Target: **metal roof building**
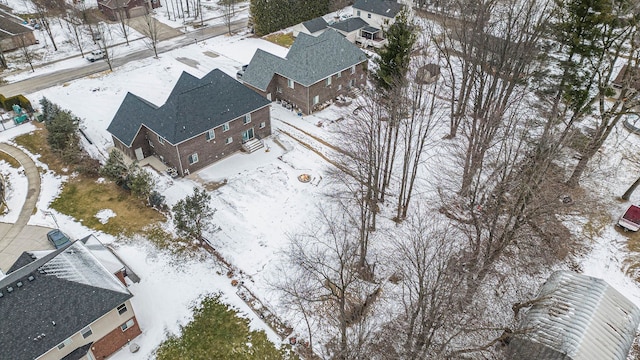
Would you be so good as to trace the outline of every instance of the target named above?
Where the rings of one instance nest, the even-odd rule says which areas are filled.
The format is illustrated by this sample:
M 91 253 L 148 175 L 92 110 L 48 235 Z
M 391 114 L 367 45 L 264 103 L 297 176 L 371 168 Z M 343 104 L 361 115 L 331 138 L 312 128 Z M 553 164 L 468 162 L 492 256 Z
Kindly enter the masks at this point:
M 623 295 L 608 284 L 604 280 L 567 271 L 558 271 L 553 273 L 541 288 L 538 300 L 528 311 L 519 328 L 518 334 L 513 336 L 509 344 L 509 359 L 532 360 L 626 360 L 640 322 L 640 309 Z

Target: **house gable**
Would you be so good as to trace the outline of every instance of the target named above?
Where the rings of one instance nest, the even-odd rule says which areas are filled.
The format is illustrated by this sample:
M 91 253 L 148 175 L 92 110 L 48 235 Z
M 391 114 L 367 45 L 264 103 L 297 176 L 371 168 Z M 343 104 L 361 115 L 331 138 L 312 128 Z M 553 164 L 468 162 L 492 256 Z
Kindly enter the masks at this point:
M 265 91 L 275 73 L 304 86 L 308 87 L 334 74 L 366 61 L 367 57 L 359 48 L 347 40 L 336 31 L 326 31 L 317 37 L 301 33 L 299 35 L 290 49 L 285 59 L 280 58 L 260 50 L 256 51 L 243 77 L 243 81 L 253 87 Z
M 0 345 L 2 356 L 13 360 L 34 359 L 50 350 L 132 297 L 131 293 L 91 255 L 81 242 L 75 242 L 65 248 L 57 250 L 16 270 L 0 280 L 0 320 Z M 12 292 L 7 291 L 11 286 Z
M 143 125 L 160 136 L 171 144 L 176 145 L 191 138 L 262 107 L 267 106 L 270 102 L 218 69 L 215 69 L 200 80 L 190 75 L 182 75 L 170 95 L 166 103 L 158 108 L 134 95 L 127 95 L 107 130 L 124 144 L 130 146 Z
M 346 33 L 350 33 L 364 28 L 368 26 L 368 23 L 362 19 L 358 17 L 353 17 L 339 22 L 333 23 L 330 27 L 336 30 Z
M 327 28 L 329 25 L 324 19 L 323 17 L 318 17 L 304 22 L 303 21 L 303 26 L 311 33 L 315 33 Z

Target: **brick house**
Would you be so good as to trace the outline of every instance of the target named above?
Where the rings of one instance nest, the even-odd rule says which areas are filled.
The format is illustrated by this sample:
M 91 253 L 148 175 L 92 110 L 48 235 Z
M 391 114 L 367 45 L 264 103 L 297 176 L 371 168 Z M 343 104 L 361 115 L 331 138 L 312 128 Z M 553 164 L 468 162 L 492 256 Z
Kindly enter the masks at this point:
M 11 13 L 11 8 L 0 5 L 0 46 L 3 51 L 11 51 L 22 47 L 24 41 L 24 46 L 29 46 L 37 43 L 34 33 L 34 29 L 28 26 L 22 24 L 24 20 L 21 18 Z
M 348 93 L 351 89 L 365 86 L 367 79 L 367 56 L 357 47 L 334 30 L 327 30 L 316 38 L 300 32 L 285 58 L 281 58 L 272 54 L 259 49 L 255 53 L 242 78 L 245 85 L 270 100 L 284 100 L 291 103 L 297 109 L 304 114 L 310 114 L 317 110 L 325 103 Z
M 19 268 L 0 280 L 0 346 L 3 358 L 15 360 L 48 359 L 104 359 L 127 344 L 141 333 L 130 299 L 132 295 L 123 284 L 98 261 L 82 242 L 77 241 L 65 247 L 54 251 Z
M 112 136 L 116 148 L 120 150 L 133 159 L 141 160 L 146 157 L 154 155 L 183 176 L 207 166 L 240 150 L 252 151 L 262 146 L 262 140 L 271 134 L 270 111 L 270 102 L 220 70 L 215 69 L 200 79 L 183 72 L 165 103 L 159 107 L 128 92 L 107 130 Z
M 98 0 L 98 9 L 111 21 L 116 21 L 120 20 L 121 16 L 125 16 L 127 18 L 132 18 L 145 15 L 151 10 L 162 6 L 159 0 Z

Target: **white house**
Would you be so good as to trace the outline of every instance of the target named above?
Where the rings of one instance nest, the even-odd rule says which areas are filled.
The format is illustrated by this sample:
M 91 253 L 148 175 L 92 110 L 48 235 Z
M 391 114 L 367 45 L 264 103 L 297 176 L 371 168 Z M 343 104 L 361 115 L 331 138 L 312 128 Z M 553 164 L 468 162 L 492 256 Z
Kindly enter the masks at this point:
M 361 43 L 364 47 L 368 46 L 379 47 L 383 46 L 386 42 L 384 38 L 384 30 L 388 28 L 395 20 L 396 15 L 403 9 L 403 5 L 397 2 L 389 0 L 356 0 L 353 6 L 353 12 L 354 16 L 363 20 L 369 25 L 360 29 L 358 35 L 355 39 L 356 43 Z

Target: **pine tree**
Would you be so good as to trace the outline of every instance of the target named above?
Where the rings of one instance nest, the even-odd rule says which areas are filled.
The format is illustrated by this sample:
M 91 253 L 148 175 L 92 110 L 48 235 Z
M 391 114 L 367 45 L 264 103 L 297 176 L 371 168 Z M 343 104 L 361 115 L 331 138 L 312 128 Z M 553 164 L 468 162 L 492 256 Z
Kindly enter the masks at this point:
M 388 91 L 395 87 L 404 83 L 409 66 L 411 52 L 416 41 L 415 25 L 409 19 L 409 15 L 407 11 L 403 10 L 398 15 L 395 22 L 385 32 L 385 36 L 388 42 L 378 52 L 379 58 L 375 59 L 379 69 L 374 73 L 374 79 L 379 90 Z
M 196 240 L 201 240 L 204 231 L 211 227 L 210 222 L 216 210 L 211 208 L 210 204 L 211 196 L 206 191 L 195 188 L 192 195 L 178 201 L 172 208 L 175 225 L 179 235 L 186 236 Z
M 47 141 L 53 150 L 66 154 L 79 152 L 79 138 L 77 132 L 79 128 L 79 118 L 75 117 L 72 113 L 66 110 L 64 110 L 57 113 L 55 117 L 46 123 L 46 127 L 48 131 Z
M 127 167 L 124 161 L 123 155 L 117 150 L 113 150 L 109 153 L 109 157 L 100 171 L 100 174 L 110 180 L 115 182 L 116 184 L 121 185 L 127 175 Z

